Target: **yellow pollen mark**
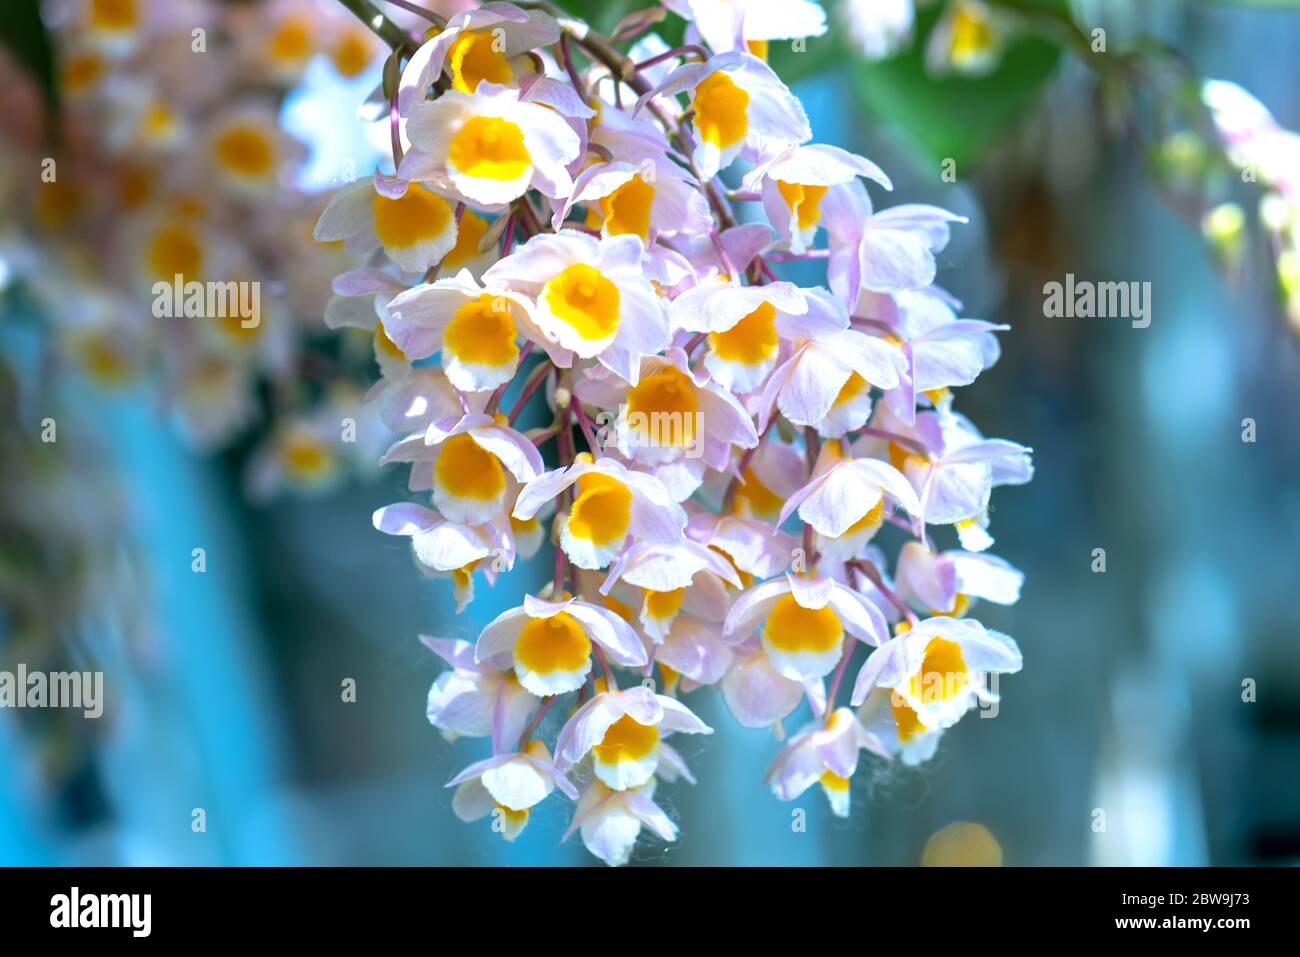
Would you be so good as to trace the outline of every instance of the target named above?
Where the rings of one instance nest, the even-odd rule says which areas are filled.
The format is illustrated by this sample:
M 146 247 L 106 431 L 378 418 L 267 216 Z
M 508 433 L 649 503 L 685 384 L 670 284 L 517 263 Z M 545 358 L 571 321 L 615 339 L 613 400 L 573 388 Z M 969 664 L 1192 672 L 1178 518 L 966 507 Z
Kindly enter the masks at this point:
M 742 500 L 748 504 L 751 513 L 759 516 L 779 513 L 784 501 L 781 497 L 775 494 L 757 475 L 751 466 L 747 466 L 743 472 L 735 497 L 735 507 L 738 512 Z
M 674 687 L 680 678 L 680 673 L 670 666 L 660 661 L 657 664 L 662 676 L 664 688 L 668 690 Z
M 767 40 L 752 40 L 746 42 L 747 51 L 754 56 L 765 61 L 767 60 L 769 44 Z
M 513 362 L 520 352 L 516 342 L 516 327 L 506 299 L 483 292 L 476 300 L 471 300 L 458 309 L 444 331 L 442 348 L 463 363 L 499 367 Z
M 229 170 L 243 176 L 259 177 L 267 175 L 273 169 L 275 162 L 275 150 L 265 131 L 254 125 L 243 124 L 233 126 L 225 130 L 218 136 L 214 148 L 218 161 Z
M 635 615 L 633 609 L 624 602 L 612 596 L 605 596 L 602 600 L 605 608 L 613 612 L 630 624 L 633 622 Z
M 74 346 L 88 375 L 98 384 L 110 387 L 118 387 L 129 383 L 133 377 L 133 370 L 120 345 L 107 333 L 94 333 L 79 339 Z
M 698 402 L 693 384 L 685 373 L 672 366 L 665 366 L 643 379 L 628 392 L 626 402 L 627 419 L 631 428 L 657 445 L 669 447 L 688 447 L 693 443 L 698 412 Z
M 571 535 L 598 545 L 606 545 L 622 540 L 629 530 L 632 496 L 630 490 L 620 482 L 601 474 L 588 474 L 580 478 L 577 483 L 579 490 L 568 520 L 567 527 Z
M 655 725 L 643 725 L 628 715 L 624 715 L 607 730 L 601 743 L 593 747 L 595 754 L 602 763 L 615 764 L 621 761 L 634 761 L 645 757 L 652 753 L 659 741 L 659 732 Z
M 568 613 L 562 611 L 547 619 L 530 619 L 522 629 L 513 651 L 514 663 L 523 669 L 541 674 L 580 671 L 587 665 L 591 651 L 591 644 L 577 620 Z
M 911 631 L 913 626 L 910 621 L 903 619 L 896 623 L 893 628 L 895 636 L 901 635 Z
M 525 145 L 522 131 L 518 125 L 498 117 L 476 116 L 466 121 L 453 137 L 448 149 L 448 161 L 454 169 L 471 177 L 508 182 L 516 180 L 525 174 L 531 165 L 531 158 Z
M 505 490 L 504 471 L 499 461 L 489 452 L 477 444 L 470 435 L 461 433 L 444 442 L 434 468 L 433 480 L 437 486 L 455 498 L 463 498 L 481 501 L 492 501 Z
M 296 430 L 285 437 L 282 441 L 280 449 L 280 458 L 285 471 L 292 476 L 300 478 L 310 478 L 320 475 L 328 470 L 332 463 L 332 457 L 328 448 L 313 433 L 303 430 Z
M 155 278 L 170 281 L 178 274 L 186 280 L 198 279 L 204 260 L 204 253 L 201 243 L 189 230 L 179 225 L 170 225 L 159 229 L 155 234 L 148 249 L 148 265 Z
M 709 343 L 713 353 L 723 360 L 751 366 L 758 365 L 775 355 L 778 347 L 778 335 L 776 327 L 776 310 L 770 303 L 763 302 L 754 310 L 746 315 L 732 328 L 723 332 L 709 333 Z
M 841 777 L 828 769 L 823 772 L 818 782 L 825 788 L 832 791 L 841 792 L 849 791 L 850 778 Z
M 529 817 L 531 809 L 527 808 L 520 810 L 515 810 L 501 805 L 497 805 L 496 810 L 500 815 L 505 825 L 521 827 L 525 825 Z
M 990 48 L 994 41 L 993 33 L 988 20 L 979 9 L 969 4 L 958 4 L 953 20 L 950 47 L 951 60 L 959 64 L 971 61 Z
M 506 86 L 514 79 L 505 53 L 496 49 L 497 40 L 491 31 L 471 31 L 461 32 L 453 42 L 447 61 L 453 88 L 466 93 L 474 93 L 481 82 L 485 81 Z
M 957 643 L 936 637 L 927 645 L 923 661 L 918 672 L 909 679 L 909 690 L 912 698 L 928 703 L 949 700 L 961 692 L 968 682 L 967 670 L 961 648 Z
M 940 405 L 943 400 L 951 393 L 946 387 L 934 390 L 928 390 L 923 393 L 936 407 Z
M 344 77 L 352 78 L 361 74 L 370 63 L 373 49 L 369 41 L 369 35 L 363 31 L 348 30 L 336 44 L 331 52 L 331 60 L 337 72 Z
M 753 575 L 742 570 L 737 564 L 733 556 L 723 549 L 715 545 L 709 545 L 708 547 L 726 559 L 736 573 L 745 589 L 749 588 L 753 583 L 755 579 Z
M 617 286 L 591 266 L 583 263 L 578 263 L 568 267 L 545 284 L 542 294 L 554 315 L 574 329 L 581 338 L 590 341 L 600 341 L 611 338 L 618 330 L 620 319 L 620 296 Z
M 61 78 L 65 89 L 77 91 L 86 89 L 95 85 L 103 75 L 104 65 L 102 58 L 95 53 L 87 52 L 69 58 L 64 64 L 61 71 Z
M 692 105 L 696 114 L 694 122 L 703 140 L 722 150 L 743 141 L 748 129 L 748 113 L 749 93 L 735 83 L 722 70 L 707 77 L 696 89 Z
M 599 200 L 600 211 L 603 215 L 605 228 L 608 235 L 634 234 L 648 241 L 649 235 L 651 211 L 656 189 L 639 174 Z
M 796 220 L 798 228 L 802 230 L 816 226 L 820 221 L 820 203 L 828 190 L 827 186 L 807 185 L 777 180 L 776 186 Z
M 955 597 L 953 610 L 947 611 L 932 610 L 932 616 L 944 616 L 961 618 L 971 606 L 971 600 L 970 596 L 959 592 Z
M 681 609 L 685 591 L 684 587 L 666 592 L 647 591 L 645 598 L 645 607 L 647 611 L 653 618 L 661 620 L 674 616 Z
M 443 233 L 452 221 L 453 213 L 451 206 L 445 199 L 421 186 L 412 184 L 400 198 L 392 199 L 376 193 L 372 200 L 372 210 L 376 235 L 384 246 L 391 248 L 409 248 Z
M 381 321 L 375 325 L 375 344 L 378 351 L 396 360 L 405 361 L 406 357 L 404 353 L 388 334 Z
M 89 18 L 91 26 L 102 30 L 121 31 L 129 30 L 136 25 L 138 18 L 136 0 L 91 0 Z
M 455 245 L 442 260 L 441 270 L 455 271 L 480 255 L 479 245 L 489 226 L 485 219 L 467 209 L 462 212 L 458 225 L 457 240 Z
M 825 606 L 819 609 L 809 609 L 799 605 L 791 595 L 787 594 L 778 599 L 766 620 L 764 634 L 767 642 L 778 650 L 790 653 L 808 651 L 822 653 L 838 648 L 844 633 L 842 625 L 832 608 Z
M 900 471 L 905 473 L 908 464 L 922 466 L 927 465 L 929 461 L 927 457 L 897 443 L 888 442 L 888 453 L 890 464 Z
M 529 534 L 537 532 L 540 528 L 540 520 L 537 516 L 527 519 L 520 519 L 513 516 L 510 517 L 512 531 L 517 535 Z
M 880 525 L 883 519 L 884 496 L 860 519 L 852 524 L 840 537 L 846 537 Z
M 308 57 L 312 51 L 312 27 L 311 20 L 305 16 L 286 17 L 270 37 L 268 43 L 269 56 L 274 60 L 287 63 L 295 63 Z
M 915 711 L 909 706 L 896 694 L 891 693 L 890 698 L 891 710 L 897 726 L 897 735 L 900 742 L 905 744 L 928 729 L 923 725 Z
M 839 391 L 832 405 L 837 408 L 861 396 L 868 394 L 871 388 L 870 383 L 855 372 L 849 377 Z

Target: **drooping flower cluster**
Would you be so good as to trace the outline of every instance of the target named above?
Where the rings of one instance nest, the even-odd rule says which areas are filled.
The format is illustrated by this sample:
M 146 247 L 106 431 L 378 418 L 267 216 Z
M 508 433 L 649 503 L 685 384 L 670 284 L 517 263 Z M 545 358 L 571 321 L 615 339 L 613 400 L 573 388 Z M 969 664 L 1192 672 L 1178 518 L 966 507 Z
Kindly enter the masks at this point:
M 383 377 L 371 394 L 386 424 L 403 434 L 385 460 L 410 464 L 411 501 L 377 511 L 375 527 L 408 538 L 421 571 L 453 582 L 458 608 L 549 539 L 555 547 L 554 580 L 490 622 L 474 640 L 424 638 L 449 667 L 429 691 L 428 717 L 445 735 L 489 738 L 491 753 L 453 778 L 455 813 L 514 837 L 553 790 L 576 802 L 570 828 L 607 864 L 626 863 L 643 829 L 671 842 L 678 828 L 653 798 L 657 781 L 694 780 L 674 742 L 712 731 L 682 699 L 705 686 L 716 687 L 740 725 L 777 731 L 806 703 L 811 717 L 776 753 L 766 783 L 784 801 L 820 784 L 836 814 L 848 814 L 850 783 L 863 757 L 915 764 L 931 756 L 943 731 L 993 693 L 985 676 L 1020 669 L 1017 645 L 969 616 L 978 601 L 1016 602 L 1022 574 L 988 552 L 990 490 L 1032 477 L 1028 448 L 985 436 L 955 408 L 954 389 L 969 385 L 999 356 L 992 323 L 961 317 L 961 305 L 933 281 L 957 215 L 924 204 L 877 207 L 866 185 L 888 192 L 891 181 L 871 160 L 813 140 L 804 107 L 763 59 L 767 44 L 823 31 L 816 5 L 792 3 L 779 21 L 738 0 L 722 19 L 689 22 L 686 46 L 673 49 L 649 33 L 656 9 L 624 19 L 609 41 L 569 18 L 501 2 L 439 20 L 390 79 L 395 169 L 347 186 L 329 201 L 315 234 L 369 253 L 368 264 L 336 278 L 329 323 L 374 329 Z M 779 262 L 825 261 L 827 286 L 804 287 L 778 278 Z M 523 431 L 519 415 L 544 399 L 551 424 Z M 884 528 L 899 549 L 892 563 L 873 541 Z M 959 547 L 940 549 L 941 526 L 952 527 Z M 702 4 L 671 4 L 688 18 Z
M 256 429 L 266 440 L 251 462 L 251 491 L 268 493 L 281 486 L 317 488 L 340 476 L 349 462 L 373 464 L 374 452 L 350 441 L 340 423 L 361 413 L 359 382 L 370 356 L 361 356 L 354 375 L 337 374 L 336 364 L 309 348 L 328 298 L 327 279 L 352 261 L 341 248 L 325 256 L 310 234 L 322 200 L 295 184 L 306 150 L 284 131 L 278 111 L 312 59 L 320 56 L 340 78 L 378 71 L 385 44 L 332 0 L 288 0 L 234 5 L 208 0 L 72 0 L 45 5 L 56 52 L 57 109 L 0 54 L 7 105 L 0 123 L 0 286 L 20 287 L 48 323 L 61 363 L 108 390 L 150 385 L 184 437 L 202 451 L 225 447 Z

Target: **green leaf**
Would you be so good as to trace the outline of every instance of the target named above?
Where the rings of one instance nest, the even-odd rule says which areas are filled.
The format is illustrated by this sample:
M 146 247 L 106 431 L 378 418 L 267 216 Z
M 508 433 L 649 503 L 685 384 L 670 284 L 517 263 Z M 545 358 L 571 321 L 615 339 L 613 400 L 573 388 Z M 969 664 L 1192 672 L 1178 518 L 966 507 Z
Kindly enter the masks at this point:
M 55 78 L 55 56 L 49 34 L 40 16 L 40 0 L 4 0 L 0 5 L 0 42 L 31 75 L 40 88 L 50 108 L 52 116 L 58 102 L 58 93 Z
M 1012 38 L 995 70 L 981 77 L 951 75 L 940 78 L 932 77 L 924 63 L 925 42 L 941 11 L 933 9 L 922 14 L 918 23 L 918 38 L 907 52 L 884 62 L 858 64 L 853 71 L 853 86 L 862 103 L 880 119 L 903 129 L 913 140 L 936 160 L 952 158 L 961 166 L 973 165 L 1010 126 L 1029 110 L 1059 62 L 1062 51 L 1054 42 L 1022 35 Z

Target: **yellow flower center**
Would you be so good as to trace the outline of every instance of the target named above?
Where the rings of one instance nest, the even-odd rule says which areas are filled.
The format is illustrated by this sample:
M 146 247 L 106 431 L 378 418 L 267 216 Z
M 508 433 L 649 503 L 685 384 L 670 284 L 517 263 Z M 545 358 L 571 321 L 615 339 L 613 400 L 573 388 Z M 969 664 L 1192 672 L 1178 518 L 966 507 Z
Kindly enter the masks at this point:
M 450 271 L 457 270 L 480 255 L 479 245 L 488 228 L 487 220 L 467 209 L 462 212 L 458 225 L 457 240 L 455 245 L 442 260 L 441 269 Z
M 454 89 L 467 93 L 475 92 L 480 82 L 486 81 L 500 85 L 507 85 L 512 81 L 513 75 L 504 52 L 496 49 L 496 39 L 493 33 L 485 31 L 463 31 L 453 42 L 447 61 Z
M 443 233 L 451 222 L 454 213 L 449 203 L 440 196 L 418 185 L 411 184 L 401 198 L 393 199 L 377 194 L 372 198 L 372 210 L 376 235 L 384 246 L 390 248 L 409 248 Z
M 542 294 L 554 315 L 574 329 L 581 338 L 590 341 L 600 341 L 611 338 L 618 329 L 620 319 L 619 308 L 620 297 L 618 287 L 589 264 L 579 263 L 568 267 L 545 284 Z
M 666 366 L 639 381 L 627 394 L 627 421 L 632 430 L 653 444 L 662 447 L 685 447 L 693 443 L 698 412 L 698 403 L 693 385 L 685 373 L 672 366 Z
M 311 54 L 311 20 L 304 16 L 287 17 L 271 35 L 268 45 L 268 51 L 273 60 L 289 63 L 295 63 L 304 59 Z
M 643 725 L 628 715 L 624 715 L 607 730 L 600 744 L 593 746 L 596 757 L 604 764 L 615 764 L 621 761 L 636 761 L 650 754 L 659 742 L 659 732 L 655 725 Z
M 707 77 L 696 89 L 693 101 L 695 116 L 695 125 L 703 140 L 722 150 L 743 140 L 748 130 L 747 109 L 750 97 L 748 92 L 736 84 L 722 70 Z
M 632 496 L 628 488 L 613 478 L 599 473 L 588 473 L 577 480 L 578 492 L 567 525 L 571 535 L 598 545 L 605 545 L 624 539 L 629 528 Z
M 482 501 L 490 501 L 500 495 L 505 489 L 504 471 L 499 461 L 491 453 L 484 449 L 467 434 L 459 434 L 449 439 L 444 443 L 434 468 L 434 482 L 451 496 Z
M 92 0 L 90 7 L 90 24 L 98 29 L 118 31 L 128 30 L 135 26 L 137 21 L 136 0 Z
M 751 466 L 747 466 L 742 473 L 735 497 L 734 511 L 741 511 L 741 501 L 746 502 L 751 514 L 761 516 L 779 513 L 784 501 L 778 496 L 760 479 Z
M 870 383 L 854 371 L 845 382 L 837 394 L 832 406 L 837 408 L 869 393 L 871 388 Z
M 155 278 L 171 281 L 175 275 L 181 275 L 186 281 L 197 279 L 203 264 L 204 257 L 202 245 L 190 231 L 179 225 L 163 226 L 155 233 L 148 250 L 148 264 Z
M 815 226 L 820 220 L 820 204 L 829 187 L 793 183 L 777 180 L 776 185 L 801 230 Z
M 104 63 L 101 57 L 94 53 L 88 52 L 71 57 L 65 62 L 61 71 L 62 82 L 66 89 L 75 91 L 84 90 L 95 85 L 104 73 Z
M 906 743 L 919 734 L 927 730 L 920 720 L 915 711 L 896 695 L 890 694 L 891 708 L 897 727 L 897 733 L 900 743 Z
M 776 315 L 775 308 L 769 303 L 763 302 L 728 331 L 709 334 L 709 342 L 712 350 L 720 359 L 745 365 L 758 365 L 775 354 L 778 344 L 778 335 L 775 322 Z
M 604 226 L 608 235 L 634 234 L 645 240 L 649 239 L 650 218 L 655 192 L 654 186 L 638 174 L 599 201 L 600 210 L 604 217 Z
M 514 361 L 520 352 L 516 343 L 516 327 L 507 303 L 499 297 L 485 293 L 459 308 L 445 329 L 443 337 L 443 348 L 462 362 L 497 367 Z
M 968 682 L 966 664 L 960 647 L 957 643 L 936 637 L 928 643 L 920 670 L 909 679 L 909 690 L 912 698 L 927 703 L 947 701 L 953 698 L 964 689 Z
M 792 595 L 787 594 L 778 599 L 765 621 L 764 639 L 774 648 L 787 653 L 804 652 L 824 653 L 839 647 L 844 633 L 842 624 L 833 610 L 828 605 L 818 609 L 809 609 L 798 604 Z
M 508 182 L 519 179 L 530 167 L 531 159 L 524 142 L 523 133 L 518 125 L 498 117 L 476 116 L 465 122 L 452 138 L 448 152 L 449 163 L 457 170 L 471 177 Z
M 287 436 L 282 442 L 280 450 L 281 460 L 285 469 L 290 475 L 300 478 L 310 478 L 321 474 L 328 469 L 332 461 L 329 449 L 320 442 L 315 435 L 308 432 L 296 432 Z
M 243 176 L 258 177 L 267 175 L 271 170 L 275 161 L 273 146 L 262 129 L 251 125 L 237 125 L 224 130 L 216 140 L 215 149 L 217 159 L 228 170 Z
M 681 588 L 665 592 L 647 591 L 645 598 L 645 608 L 651 617 L 661 620 L 673 617 L 680 609 L 683 601 L 685 589 Z
M 513 655 L 515 664 L 523 669 L 539 673 L 568 672 L 581 670 L 589 660 L 591 644 L 577 620 L 568 613 L 562 611 L 551 617 L 543 619 L 532 618 L 523 628 L 515 645 Z
M 362 31 L 348 30 L 335 46 L 330 57 L 337 72 L 344 77 L 352 78 L 361 74 L 370 63 L 373 49 L 370 43 L 368 34 Z

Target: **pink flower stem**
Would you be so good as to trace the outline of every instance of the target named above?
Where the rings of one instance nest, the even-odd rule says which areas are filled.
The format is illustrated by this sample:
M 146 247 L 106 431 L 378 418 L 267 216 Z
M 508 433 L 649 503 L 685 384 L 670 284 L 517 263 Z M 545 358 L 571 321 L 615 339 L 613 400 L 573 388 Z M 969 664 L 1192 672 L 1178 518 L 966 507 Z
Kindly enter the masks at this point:
M 544 382 L 551 369 L 550 360 L 543 360 L 529 375 L 522 387 L 518 397 L 507 415 L 508 423 L 513 424 L 529 400 Z
M 710 57 L 709 52 L 699 45 L 688 44 L 660 53 L 634 65 L 638 71 L 668 60 L 680 57 L 684 58 L 690 56 L 706 62 Z
M 519 739 L 517 750 L 522 752 L 546 715 L 553 707 L 560 695 L 552 695 L 545 699 L 522 733 Z
M 861 560 L 853 560 L 852 566 L 862 572 L 875 586 L 904 616 L 914 626 L 918 620 L 917 616 L 905 602 L 888 586 L 884 582 L 878 570 L 871 563 Z
M 851 636 L 845 636 L 841 658 L 832 677 L 827 695 L 826 704 L 827 713 L 833 712 L 837 695 L 848 666 L 856 639 Z

